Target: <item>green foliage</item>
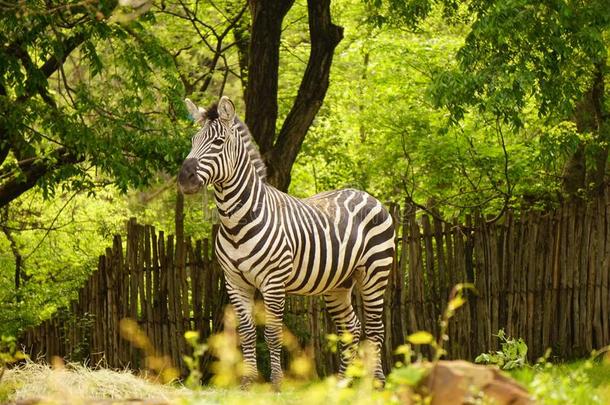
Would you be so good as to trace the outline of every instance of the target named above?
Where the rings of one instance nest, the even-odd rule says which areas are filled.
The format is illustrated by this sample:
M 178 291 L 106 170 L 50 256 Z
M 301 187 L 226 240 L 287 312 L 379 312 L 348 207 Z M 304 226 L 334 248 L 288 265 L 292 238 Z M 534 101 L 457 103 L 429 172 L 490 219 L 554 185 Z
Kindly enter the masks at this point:
M 495 335 L 501 343 L 501 350 L 487 353 L 483 353 L 475 358 L 475 363 L 493 364 L 505 370 L 510 370 L 518 368 L 524 368 L 527 364 L 527 356 L 528 348 L 525 342 L 521 338 L 515 339 L 506 335 L 503 329 L 500 329 L 497 335 Z
M 17 342 L 15 338 L 11 336 L 2 335 L 0 338 L 0 372 L 7 365 L 27 358 L 18 348 Z
M 140 223 L 149 224 L 168 233 L 174 233 L 174 213 L 176 190 L 173 180 L 161 178 L 155 184 L 154 188 L 145 191 L 133 191 L 125 195 L 110 187 L 96 191 L 96 196 L 90 196 L 85 192 L 61 193 L 51 200 L 45 200 L 42 194 L 33 190 L 11 204 L 8 217 L 2 225 L 9 228 L 22 258 L 21 288 L 15 289 L 15 258 L 5 235 L 0 235 L 0 334 L 14 334 L 51 316 L 60 308 L 76 297 L 77 292 L 91 273 L 97 268 L 98 258 L 111 243 L 115 234 L 125 235 L 126 221 L 131 217 L 137 217 Z M 202 204 L 199 199 L 185 198 L 185 233 L 194 238 L 209 237 L 211 221 L 201 215 Z M 208 209 L 208 217 L 214 212 Z
M 15 338 L 11 336 L 0 335 L 0 381 L 1 381 L 5 371 L 6 366 L 21 360 L 27 359 L 29 357 L 21 352 L 18 348 L 17 342 Z M 0 391 L 0 400 L 3 396 L 3 391 Z
M 422 40 L 430 34 L 437 45 L 445 38 L 452 38 L 456 44 L 439 58 L 434 52 L 426 58 L 415 57 L 421 68 L 404 75 L 401 70 L 413 65 L 408 57 L 401 58 L 402 66 L 389 62 L 402 85 L 395 93 L 406 99 L 412 94 L 425 95 L 420 102 L 407 104 L 418 118 L 431 116 L 421 105 L 429 104 L 439 117 L 425 136 L 434 141 L 424 147 L 437 161 L 419 153 L 419 144 L 405 143 L 409 156 L 389 160 L 396 165 L 406 157 L 411 165 L 409 184 L 416 201 L 446 202 L 457 207 L 476 206 L 495 213 L 504 205 L 548 208 L 562 198 L 561 190 L 573 193 L 568 184 L 562 189 L 562 177 L 572 174 L 565 168 L 580 146 L 584 146 L 586 153 L 581 159 L 587 173 L 587 183 L 577 185 L 586 189 L 602 181 L 607 170 L 608 121 L 603 83 L 607 70 L 610 11 L 605 1 L 578 2 L 496 1 L 412 0 L 407 1 L 368 0 L 366 12 L 381 36 L 391 31 L 395 50 L 410 49 L 411 43 L 402 39 L 410 34 Z M 400 110 L 400 101 L 388 103 L 381 99 L 378 105 L 391 105 L 394 122 L 408 116 Z M 586 127 L 566 131 L 566 121 L 576 117 L 581 121 L 596 122 Z M 417 122 L 410 116 L 408 122 L 397 128 L 408 128 L 408 123 Z M 556 128 L 567 138 L 555 138 Z M 423 169 L 431 162 L 431 176 Z M 418 72 L 426 72 L 426 77 L 418 79 Z M 450 214 L 461 213 L 443 207 Z M 405 27 L 413 32 L 405 35 Z M 403 182 L 405 170 L 401 168 Z
M 112 204 L 115 197 L 112 193 L 102 192 L 96 203 L 85 195 L 77 193 L 63 194 L 51 202 L 45 201 L 40 193 L 32 193 L 26 198 L 20 199 L 11 205 L 10 218 L 4 225 L 14 230 L 13 235 L 23 259 L 20 289 L 14 285 L 15 271 L 15 260 L 8 246 L 8 242 L 4 237 L 0 238 L 0 282 L 0 332 L 14 334 L 20 329 L 29 325 L 36 324 L 52 315 L 58 307 L 65 305 L 76 296 L 76 292 L 97 265 L 97 259 L 111 239 L 112 234 L 119 231 L 121 222 L 120 218 L 125 216 L 125 209 L 121 210 L 121 204 Z
M 574 104 L 589 87 L 595 64 L 604 61 L 608 56 L 607 34 L 610 27 L 610 12 L 605 1 L 573 2 L 542 2 L 526 0 L 497 1 L 411 0 L 403 2 L 374 0 L 370 2 L 374 7 L 377 22 L 417 27 L 439 7 L 446 16 L 458 17 L 471 16 L 470 31 L 457 55 L 459 64 L 440 70 L 431 90 L 437 105 L 448 107 L 454 119 L 463 119 L 467 106 L 474 106 L 480 111 L 488 112 L 516 126 L 523 126 L 522 115 L 533 96 L 539 114 L 562 117 L 573 111 Z
M 517 126 L 523 125 L 520 115 L 527 106 L 528 97 L 535 96 L 539 114 L 563 117 L 572 112 L 575 99 L 579 99 L 591 80 L 593 64 L 607 57 L 601 29 L 590 17 L 582 17 L 594 13 L 607 14 L 607 7 L 602 12 L 600 2 L 590 2 L 579 11 L 563 2 L 553 5 L 537 2 L 516 1 L 512 2 L 498 2 L 485 9 L 489 12 L 474 23 L 465 46 L 459 54 L 461 72 L 448 72 L 445 78 L 449 84 L 447 90 L 438 88 L 433 90 L 436 94 L 438 102 L 446 105 L 459 98 L 452 112 L 457 119 L 464 113 L 458 105 L 476 105 Z
M 33 178 L 46 196 L 53 196 L 60 185 L 62 191 L 93 190 L 96 184 L 111 182 L 124 192 L 130 186 L 138 187 L 149 183 L 158 170 L 168 170 L 174 172 L 188 147 L 187 138 L 183 136 L 185 122 L 177 119 L 185 115 L 181 98 L 184 90 L 176 74 L 171 56 L 162 46 L 152 29 L 154 21 L 151 15 L 142 20 L 117 19 L 117 1 L 107 0 L 94 5 L 73 0 L 53 9 L 43 1 L 21 2 L 4 6 L 0 17 L 0 41 L 7 45 L 0 50 L 0 133 L 0 194 L 4 197 L 10 185 L 25 190 L 19 179 Z
M 409 365 L 405 367 L 397 367 L 389 374 L 388 379 L 388 383 L 390 387 L 395 386 L 405 386 L 414 387 L 418 385 L 422 378 L 426 376 L 426 370 L 420 367 Z
M 195 331 L 189 331 L 185 333 L 184 337 L 186 341 L 192 349 L 192 356 L 183 355 L 183 357 L 185 364 L 189 370 L 189 375 L 185 382 L 185 386 L 194 389 L 199 387 L 203 375 L 200 369 L 200 360 L 204 354 L 208 349 L 207 345 L 199 342 L 199 333 Z
M 352 187 L 363 189 L 386 201 L 402 202 L 404 195 L 429 208 L 437 209 L 447 217 L 463 215 L 473 207 L 492 214 L 499 212 L 506 203 L 513 207 L 551 208 L 560 198 L 560 181 L 565 163 L 575 150 L 583 136 L 575 135 L 574 126 L 566 121 L 549 122 L 539 117 L 531 102 L 522 116 L 523 128 L 518 130 L 487 112 L 467 107 L 460 125 L 452 125 L 450 108 L 436 103 L 434 86 L 443 86 L 442 71 L 459 68 L 458 54 L 464 46 L 470 26 L 458 20 L 448 23 L 441 10 L 432 10 L 427 19 L 420 22 L 415 33 L 393 25 L 376 28 L 366 24 L 366 17 L 373 11 L 361 5 L 348 3 L 337 7 L 338 22 L 345 27 L 345 37 L 333 66 L 331 85 L 324 104 L 305 141 L 293 171 L 292 193 L 303 196 L 329 189 Z
M 551 405 L 568 403 L 573 404 L 600 404 L 607 403 L 610 398 L 610 388 L 608 384 L 610 373 L 610 366 L 607 360 L 599 361 L 589 359 L 571 363 L 557 364 L 545 363 L 543 367 L 513 369 L 510 375 L 527 386 L 535 400 L 542 404 L 547 404 Z
M 242 79 L 240 75 L 239 47 L 248 46 L 247 42 L 239 42 L 236 36 L 236 29 L 231 29 L 233 22 L 247 4 L 239 0 L 225 0 L 221 2 L 169 2 L 154 6 L 151 14 L 155 18 L 148 19 L 144 24 L 171 58 L 174 69 L 172 73 L 179 79 L 185 94 L 202 106 L 206 106 L 218 101 L 221 95 L 229 96 L 232 100 L 240 100 L 242 93 Z M 240 27 L 247 22 L 248 18 L 244 18 L 236 25 Z M 190 134 L 184 133 L 185 139 L 190 139 Z M 244 111 L 243 107 L 238 105 L 238 111 Z M 242 33 L 247 39 L 248 33 Z
M 363 189 L 386 201 L 403 202 L 406 196 L 446 217 L 463 215 L 475 208 L 486 214 L 497 214 L 506 204 L 516 208 L 550 208 L 561 198 L 561 178 L 567 161 L 582 143 L 589 157 L 604 145 L 594 134 L 579 132 L 568 113 L 589 85 L 593 64 L 607 56 L 608 9 L 601 0 L 584 3 L 512 1 L 387 0 L 332 1 L 334 22 L 345 27 L 345 36 L 334 57 L 330 85 L 324 104 L 306 138 L 292 174 L 291 192 L 299 197 L 346 186 Z M 12 179 L 25 179 L 28 168 L 19 163 L 29 159 L 49 163 L 49 170 L 39 180 L 40 191 L 25 194 L 11 204 L 8 224 L 25 259 L 23 284 L 18 292 L 14 286 L 14 260 L 8 240 L 0 236 L 0 331 L 12 333 L 46 318 L 67 302 L 90 273 L 114 233 L 124 233 L 124 221 L 132 216 L 167 232 L 173 232 L 175 197 L 173 177 L 188 148 L 188 139 L 193 130 L 186 121 L 181 99 L 185 92 L 205 105 L 224 93 L 239 101 L 243 86 L 236 34 L 230 30 L 220 38 L 244 3 L 233 1 L 191 4 L 170 2 L 149 4 L 148 13 L 106 0 L 94 6 L 74 0 L 52 10 L 42 0 L 0 5 L 0 40 L 10 45 L 0 50 L 0 173 L 0 189 Z M 284 21 L 281 52 L 279 94 L 280 119 L 286 115 L 296 95 L 309 50 L 306 1 L 296 1 Z M 196 237 L 209 235 L 213 214 L 211 195 L 185 197 L 185 235 Z M 81 41 L 59 69 L 46 76 L 40 66 L 60 56 L 73 36 Z M 75 161 L 64 164 L 55 152 L 66 147 Z M 227 47 L 215 63 L 213 48 L 220 44 Z M 4 161 L 1 152 L 9 144 L 11 149 Z M 184 17 L 192 12 L 196 22 Z M 240 24 L 247 29 L 248 17 Z
M 249 390 L 203 387 L 194 391 L 180 386 L 162 385 L 135 376 L 125 371 L 93 370 L 77 365 L 68 365 L 67 369 L 53 369 L 49 366 L 30 363 L 8 371 L 0 387 L 0 399 L 6 402 L 13 402 L 21 398 L 43 397 L 48 401 L 66 401 L 82 403 L 111 399 L 117 401 L 133 398 L 156 400 L 162 399 L 168 403 L 185 404 L 213 403 L 218 404 L 290 404 L 294 403 L 333 404 L 410 403 L 425 403 L 426 399 L 414 396 L 412 392 L 400 390 L 390 383 L 392 373 L 384 390 L 375 390 L 357 385 L 349 387 L 340 386 L 334 377 L 306 384 L 286 384 L 281 393 L 273 392 L 269 385 L 255 385 Z M 529 388 L 537 404 L 606 404 L 610 398 L 608 379 L 609 368 L 606 363 L 582 362 L 550 366 L 544 369 L 520 369 L 510 373 Z M 417 368 L 404 369 L 402 373 L 404 384 L 417 384 L 419 377 Z

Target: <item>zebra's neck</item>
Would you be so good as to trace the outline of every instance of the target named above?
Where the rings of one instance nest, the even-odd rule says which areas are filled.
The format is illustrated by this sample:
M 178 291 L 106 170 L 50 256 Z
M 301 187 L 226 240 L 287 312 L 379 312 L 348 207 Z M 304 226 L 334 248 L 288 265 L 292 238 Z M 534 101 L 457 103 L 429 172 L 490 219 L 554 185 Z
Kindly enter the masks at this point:
M 265 199 L 267 186 L 258 174 L 256 168 L 252 163 L 244 145 L 240 143 L 236 159 L 236 166 L 232 176 L 227 180 L 220 184 L 215 185 L 215 197 L 221 223 L 229 230 L 242 226 L 251 221 L 265 206 Z

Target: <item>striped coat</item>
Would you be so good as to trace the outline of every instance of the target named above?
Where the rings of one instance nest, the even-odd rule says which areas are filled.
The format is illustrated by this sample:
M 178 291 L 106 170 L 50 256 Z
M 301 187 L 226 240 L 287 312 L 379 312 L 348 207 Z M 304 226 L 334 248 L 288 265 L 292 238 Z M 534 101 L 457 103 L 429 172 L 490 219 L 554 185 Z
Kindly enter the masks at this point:
M 191 115 L 203 126 L 193 138 L 191 151 L 185 160 L 178 179 L 182 192 L 193 193 L 208 184 L 213 184 L 220 222 L 216 246 L 218 259 L 225 274 L 227 292 L 239 318 L 239 334 L 247 370 L 246 383 L 256 375 L 255 328 L 252 313 L 254 294 L 257 289 L 262 294 L 266 314 L 265 337 L 271 355 L 271 379 L 277 385 L 282 377 L 280 359 L 282 339 L 282 320 L 286 294 L 323 295 L 328 309 L 335 322 L 339 332 L 350 332 L 354 338 L 344 347 L 339 373 L 343 373 L 353 356 L 360 337 L 361 325 L 351 305 L 352 290 L 356 287 L 362 297 L 365 315 L 364 323 L 366 335 L 379 355 L 383 339 L 382 315 L 384 294 L 394 255 L 394 230 L 391 217 L 378 200 L 364 192 L 352 189 L 325 192 L 306 199 L 299 199 L 282 192 L 267 184 L 265 167 L 245 125 L 235 115 L 234 105 L 224 96 L 217 105 L 205 111 L 186 100 Z M 385 380 L 379 357 L 374 375 L 380 380 Z

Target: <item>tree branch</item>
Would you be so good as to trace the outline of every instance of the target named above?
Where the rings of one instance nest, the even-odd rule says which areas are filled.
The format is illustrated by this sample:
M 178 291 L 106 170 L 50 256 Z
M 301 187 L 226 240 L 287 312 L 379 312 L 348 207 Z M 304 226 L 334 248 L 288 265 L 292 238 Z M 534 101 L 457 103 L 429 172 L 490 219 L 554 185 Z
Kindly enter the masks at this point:
M 238 52 L 238 61 L 240 73 L 239 77 L 241 82 L 243 94 L 247 93 L 246 92 L 248 80 L 247 79 L 250 39 L 250 25 L 248 20 L 244 18 L 245 14 L 242 15 L 242 16 L 234 26 L 233 33 Z
M 53 55 L 40 66 L 40 68 L 36 68 L 48 79 L 53 74 L 54 74 L 65 61 L 72 51 L 74 51 L 78 46 L 84 42 L 87 37 L 83 32 L 80 32 L 68 38 L 61 46 L 61 53 Z M 21 103 L 30 98 L 34 94 L 31 92 L 28 92 L 17 98 L 16 102 Z M 42 88 L 37 88 L 36 93 L 46 93 L 46 89 Z
M 6 205 L 34 186 L 41 177 L 63 166 L 77 163 L 85 159 L 76 155 L 64 148 L 59 148 L 52 153 L 50 157 L 33 160 L 28 160 L 19 165 L 20 173 L 11 176 L 8 180 L 3 182 L 0 186 L 0 208 Z
M 63 205 L 58 211 L 51 222 L 51 224 L 37 244 L 28 254 L 25 258 L 26 260 L 30 258 L 40 247 L 51 231 L 56 222 L 64 210 L 70 203 L 79 193 L 79 191 L 75 191 L 70 197 Z

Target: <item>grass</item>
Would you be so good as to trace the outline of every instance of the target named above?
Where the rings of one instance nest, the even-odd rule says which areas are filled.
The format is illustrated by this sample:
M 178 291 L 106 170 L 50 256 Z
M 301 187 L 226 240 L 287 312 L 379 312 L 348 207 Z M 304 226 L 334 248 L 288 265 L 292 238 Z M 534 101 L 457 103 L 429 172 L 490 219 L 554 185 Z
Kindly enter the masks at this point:
M 48 365 L 31 362 L 26 363 L 6 371 L 0 383 L 0 403 L 37 398 L 46 403 L 52 403 L 58 400 L 70 403 L 82 403 L 86 399 L 151 399 L 170 402 L 185 394 L 185 390 L 171 386 L 158 384 L 136 376 L 128 371 L 116 371 L 105 369 L 95 370 L 82 365 L 72 364 L 59 368 L 53 368 Z
M 188 389 L 179 384 L 163 384 L 137 376 L 127 370 L 117 371 L 106 369 L 94 369 L 78 364 L 68 364 L 62 367 L 55 367 L 45 364 L 27 362 L 4 372 L 0 385 L 0 404 L 28 400 L 41 401 L 33 403 L 54 404 L 82 404 L 97 400 L 129 401 L 137 399 L 148 400 L 156 404 L 246 404 L 250 405 L 279 404 L 292 404 L 306 397 L 309 403 L 345 403 L 342 399 L 362 395 L 363 391 L 341 389 L 334 378 L 327 379 L 322 382 L 310 383 L 287 383 L 281 394 L 274 392 L 268 384 L 254 385 L 248 392 L 237 388 L 229 389 L 205 387 L 195 390 Z M 371 399 L 371 390 L 362 397 Z M 329 397 L 334 397 L 335 401 L 327 402 Z
M 391 393 L 376 392 L 369 388 L 363 387 L 346 389 L 341 387 L 334 377 L 311 383 L 287 382 L 280 393 L 274 392 L 269 384 L 255 384 L 247 391 L 236 388 L 224 388 L 202 387 L 196 390 L 188 389 L 178 384 L 170 384 L 164 385 L 133 374 L 128 371 L 116 371 L 105 369 L 96 370 L 78 364 L 69 364 L 61 368 L 54 368 L 48 365 L 29 362 L 4 372 L 4 376 L 0 383 L 0 404 L 26 400 L 30 403 L 55 404 L 83 404 L 98 400 L 110 400 L 114 403 L 121 401 L 146 400 L 156 404 L 176 404 L 181 405 L 212 404 L 282 405 L 303 402 L 310 404 L 336 404 L 343 403 L 358 404 L 385 403 Z
M 162 403 L 188 405 L 195 404 L 289 404 L 301 402 L 311 404 L 348 404 L 352 405 L 363 404 L 403 403 L 396 390 L 376 391 L 362 384 L 349 388 L 341 387 L 334 378 L 310 383 L 287 383 L 280 394 L 273 392 L 269 385 L 255 385 L 248 391 L 204 387 L 193 391 L 177 384 L 165 385 L 135 375 L 127 371 L 114 371 L 106 369 L 95 370 L 81 365 L 70 364 L 64 367 L 54 368 L 47 365 L 28 362 L 6 372 L 0 384 L 0 403 L 37 398 L 46 404 L 87 403 L 93 400 L 119 400 L 146 399 L 158 404 Z M 511 371 L 511 376 L 526 386 L 538 402 L 544 404 L 610 404 L 610 363 L 585 360 L 570 363 L 553 365 L 549 364 L 538 367 L 527 367 Z
M 583 360 L 567 363 L 552 364 L 548 363 L 534 367 L 527 367 L 511 371 L 510 375 L 525 386 L 526 386 L 535 399 L 544 404 L 610 404 L 610 363 L 607 359 L 602 361 Z

